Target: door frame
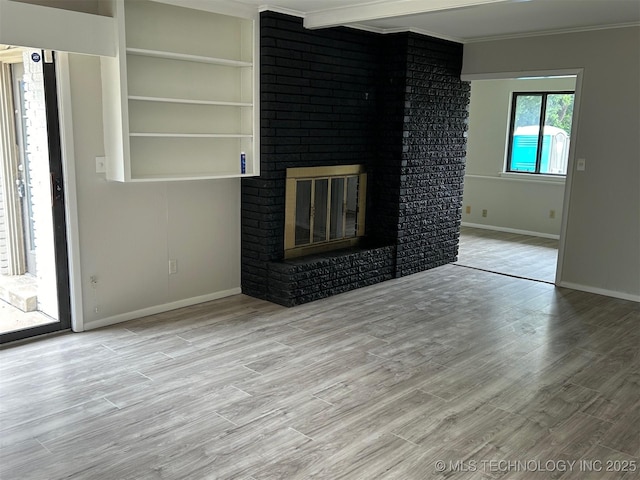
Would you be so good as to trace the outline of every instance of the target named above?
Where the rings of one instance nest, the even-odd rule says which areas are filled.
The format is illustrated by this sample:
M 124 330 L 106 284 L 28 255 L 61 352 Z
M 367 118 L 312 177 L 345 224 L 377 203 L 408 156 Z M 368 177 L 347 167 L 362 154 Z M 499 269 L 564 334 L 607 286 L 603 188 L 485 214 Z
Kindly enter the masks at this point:
M 71 84 L 70 76 L 69 52 L 57 52 L 56 74 L 57 78 L 59 123 L 60 137 L 62 156 L 62 172 L 66 198 L 64 203 L 66 223 L 68 274 L 70 303 L 71 329 L 75 332 L 84 332 L 84 323 L 82 299 L 82 288 L 80 258 L 80 247 L 75 162 L 75 155 L 73 129 Z
M 509 72 L 502 72 L 475 74 L 464 74 L 460 77 L 463 81 L 509 79 L 528 77 L 576 76 L 573 116 L 568 157 L 567 170 L 565 178 L 564 196 L 558 250 L 555 279 L 555 285 L 560 286 L 563 281 L 563 274 L 566 243 L 566 237 L 570 213 L 571 192 L 573 183 L 575 164 L 575 151 L 579 134 L 580 110 L 584 69 L 580 68 L 564 69 Z
M 54 241 L 59 321 L 22 330 L 0 334 L 0 343 L 32 338 L 47 333 L 54 333 L 65 330 L 83 331 L 80 284 L 79 245 L 76 186 L 71 105 L 68 53 L 54 52 L 55 62 L 43 62 L 45 97 L 48 126 L 47 130 L 52 186 L 52 215 L 54 215 Z M 44 61 L 49 53 L 43 51 L 42 56 Z
M 49 167 L 51 178 L 51 188 L 54 246 L 58 307 L 59 330 L 71 329 L 71 319 L 70 296 L 65 203 L 65 186 L 63 172 L 61 134 L 58 104 L 58 94 L 56 68 L 56 52 L 42 50 L 42 55 L 46 117 L 47 117 L 47 136 L 49 155 Z

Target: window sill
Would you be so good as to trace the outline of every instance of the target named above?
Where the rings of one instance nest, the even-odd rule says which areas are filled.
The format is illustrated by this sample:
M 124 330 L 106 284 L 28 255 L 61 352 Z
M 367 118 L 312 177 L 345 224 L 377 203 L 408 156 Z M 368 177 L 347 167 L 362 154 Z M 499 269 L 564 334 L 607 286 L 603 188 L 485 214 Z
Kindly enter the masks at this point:
M 566 179 L 566 175 L 553 175 L 537 174 L 523 173 L 503 172 L 499 172 L 498 175 L 502 178 L 529 182 L 546 183 L 565 183 Z

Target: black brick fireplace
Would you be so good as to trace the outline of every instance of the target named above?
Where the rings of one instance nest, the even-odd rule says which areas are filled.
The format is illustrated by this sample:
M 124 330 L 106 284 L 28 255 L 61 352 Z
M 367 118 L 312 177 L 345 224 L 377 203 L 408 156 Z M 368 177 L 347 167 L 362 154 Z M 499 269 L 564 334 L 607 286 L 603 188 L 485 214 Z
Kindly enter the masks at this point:
M 344 28 L 309 30 L 303 28 L 301 19 L 265 11 L 261 16 L 260 52 L 261 176 L 242 180 L 242 293 L 288 306 L 292 306 L 442 265 L 456 260 L 460 222 L 466 141 L 465 137 L 470 84 L 461 81 L 462 45 L 411 33 L 384 35 Z M 366 236 L 358 247 L 284 261 L 285 178 L 287 168 L 363 164 L 368 176 Z

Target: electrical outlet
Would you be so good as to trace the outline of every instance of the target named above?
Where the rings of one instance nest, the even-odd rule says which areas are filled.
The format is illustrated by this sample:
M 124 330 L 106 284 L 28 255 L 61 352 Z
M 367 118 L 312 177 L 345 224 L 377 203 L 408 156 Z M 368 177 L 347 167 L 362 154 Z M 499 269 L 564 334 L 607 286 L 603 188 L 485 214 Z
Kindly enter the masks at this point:
M 482 212 L 482 217 L 487 217 L 488 213 L 487 209 L 483 209 Z
M 549 211 L 549 218 L 551 219 L 555 219 L 556 212 L 553 209 Z
M 176 274 L 177 272 L 177 260 L 173 259 L 172 259 L 170 260 L 169 261 L 169 274 Z
M 471 212 L 471 206 L 466 206 L 466 214 L 470 214 Z

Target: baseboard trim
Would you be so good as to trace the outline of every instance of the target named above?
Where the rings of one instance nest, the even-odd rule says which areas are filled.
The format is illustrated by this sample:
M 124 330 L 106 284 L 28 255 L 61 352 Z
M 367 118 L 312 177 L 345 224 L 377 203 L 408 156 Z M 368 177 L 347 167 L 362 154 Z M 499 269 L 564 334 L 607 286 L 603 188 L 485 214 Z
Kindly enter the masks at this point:
M 559 239 L 559 235 L 525 230 L 515 229 L 490 225 L 479 224 L 464 222 L 462 222 L 461 225 L 467 227 L 489 230 L 497 231 L 516 234 L 525 235 L 558 240 Z
M 197 304 L 215 300 L 226 297 L 239 294 L 241 293 L 241 288 L 237 287 L 232 289 L 221 291 L 168 303 L 108 317 L 90 322 L 85 321 L 84 326 L 85 331 L 107 326 L 147 316 L 165 312 Z
M 562 281 L 557 284 L 557 286 L 586 292 L 620 299 L 632 301 L 640 303 L 640 295 L 637 295 L 629 293 L 616 291 L 589 286 L 575 283 L 571 282 Z

